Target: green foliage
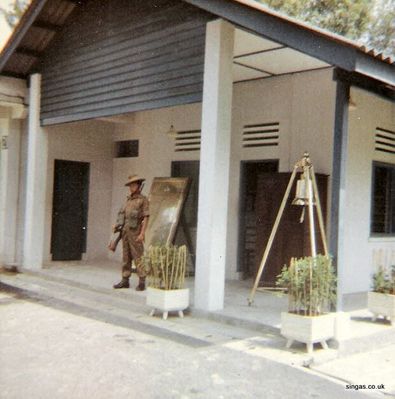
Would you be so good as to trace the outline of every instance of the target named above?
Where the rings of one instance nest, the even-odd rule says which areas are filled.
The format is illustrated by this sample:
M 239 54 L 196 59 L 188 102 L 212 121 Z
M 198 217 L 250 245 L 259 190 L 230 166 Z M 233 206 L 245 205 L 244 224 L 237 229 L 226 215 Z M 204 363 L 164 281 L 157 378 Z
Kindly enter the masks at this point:
M 376 6 L 372 12 L 373 17 L 363 40 L 368 46 L 392 56 L 395 57 L 395 4 L 394 0 L 376 0 Z
M 378 268 L 377 272 L 373 274 L 373 291 L 375 292 L 382 293 L 391 294 L 395 295 L 395 264 L 390 268 L 385 268 L 381 266 Z
M 378 50 L 395 56 L 395 11 L 394 0 L 356 0 L 256 0 L 274 9 L 315 26 L 326 29 L 330 31 L 361 42 L 369 47 L 373 47 Z
M 142 258 L 143 264 L 148 274 L 149 280 L 149 286 L 156 288 L 167 290 L 180 289 L 184 286 L 186 271 L 187 253 L 187 249 L 185 245 L 179 247 L 177 246 L 151 246 Z
M 8 7 L 7 9 L 0 7 L 0 12 L 4 15 L 7 22 L 10 27 L 13 28 L 16 26 L 24 12 L 30 2 L 30 0 L 15 0 L 11 2 L 10 2 Z
M 299 314 L 311 316 L 316 316 L 330 311 L 331 305 L 335 303 L 336 295 L 336 279 L 331 258 L 321 255 L 314 257 L 308 257 L 297 259 L 292 259 L 289 268 L 285 265 L 282 270 L 280 275 L 277 276 L 276 284 L 281 287 L 287 288 L 289 301 L 289 312 Z

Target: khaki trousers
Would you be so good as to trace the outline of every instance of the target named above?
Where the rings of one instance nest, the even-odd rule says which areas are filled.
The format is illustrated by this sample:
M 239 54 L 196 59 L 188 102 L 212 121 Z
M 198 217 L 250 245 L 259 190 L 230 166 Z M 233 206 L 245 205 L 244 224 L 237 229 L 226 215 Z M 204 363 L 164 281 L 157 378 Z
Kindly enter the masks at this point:
M 135 241 L 139 235 L 139 231 L 134 230 L 127 228 L 122 231 L 123 256 L 122 277 L 127 278 L 131 277 L 132 269 L 132 261 L 134 260 L 137 270 L 137 275 L 141 278 L 146 277 L 146 272 L 141 262 L 141 258 L 144 253 L 144 247 L 143 243 Z

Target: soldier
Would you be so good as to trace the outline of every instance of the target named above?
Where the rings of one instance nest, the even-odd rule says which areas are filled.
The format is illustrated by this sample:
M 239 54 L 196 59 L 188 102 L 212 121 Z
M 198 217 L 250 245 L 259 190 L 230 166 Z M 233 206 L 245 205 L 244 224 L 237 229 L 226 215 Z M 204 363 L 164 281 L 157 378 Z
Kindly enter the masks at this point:
M 114 232 L 121 232 L 123 248 L 123 256 L 122 279 L 119 283 L 112 287 L 116 289 L 125 288 L 129 288 L 129 281 L 132 271 L 132 260 L 136 264 L 139 283 L 136 288 L 137 292 L 145 290 L 145 284 L 146 272 L 140 260 L 144 252 L 144 247 L 143 243 L 145 238 L 145 232 L 148 224 L 149 212 L 149 206 L 147 198 L 141 194 L 142 185 L 145 180 L 136 175 L 128 176 L 128 180 L 125 185 L 129 187 L 130 193 L 125 204 L 119 212 L 116 223 L 113 227 Z

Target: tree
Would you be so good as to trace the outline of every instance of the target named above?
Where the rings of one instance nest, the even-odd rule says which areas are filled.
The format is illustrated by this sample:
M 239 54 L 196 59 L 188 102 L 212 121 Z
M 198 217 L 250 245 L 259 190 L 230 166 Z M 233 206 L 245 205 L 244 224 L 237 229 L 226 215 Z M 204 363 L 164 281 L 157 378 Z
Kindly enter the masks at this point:
M 12 29 L 16 26 L 24 12 L 30 2 L 30 0 L 14 0 L 13 2 L 9 3 L 9 5 L 7 9 L 0 7 L 0 11 L 4 16 L 8 24 Z
M 376 0 L 372 5 L 372 0 L 256 0 L 274 9 L 318 27 L 323 28 L 351 39 L 357 40 L 368 47 L 373 47 L 377 50 L 395 56 L 395 0 Z
M 372 13 L 373 14 L 372 21 L 366 33 L 365 37 L 361 40 L 368 45 L 379 51 L 395 57 L 395 0 L 381 0 L 376 2 L 376 6 Z

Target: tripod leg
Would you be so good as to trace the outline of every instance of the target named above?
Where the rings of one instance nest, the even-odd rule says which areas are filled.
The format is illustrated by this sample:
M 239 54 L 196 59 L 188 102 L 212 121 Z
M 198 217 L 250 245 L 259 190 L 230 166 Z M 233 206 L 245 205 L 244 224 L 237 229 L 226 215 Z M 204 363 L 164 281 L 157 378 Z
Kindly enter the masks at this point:
M 309 221 L 310 232 L 311 254 L 312 257 L 316 257 L 317 253 L 316 252 L 316 248 L 315 229 L 314 222 L 313 201 L 313 197 L 312 186 L 310 176 L 310 170 L 306 170 L 305 175 L 307 176 L 308 198 Z
M 298 167 L 295 166 L 289 182 L 285 193 L 279 210 L 271 233 L 263 256 L 257 275 L 255 279 L 254 285 L 249 297 L 248 302 L 249 306 L 252 304 L 261 276 L 269 254 L 276 233 L 288 198 L 297 172 Z
M 316 202 L 318 218 L 320 231 L 323 244 L 324 250 L 325 255 L 328 256 L 328 251 L 326 235 L 324 227 L 323 219 L 322 210 L 319 197 L 318 188 L 317 186 L 315 174 L 313 166 L 311 168 L 311 174 L 313 185 L 313 189 Z

